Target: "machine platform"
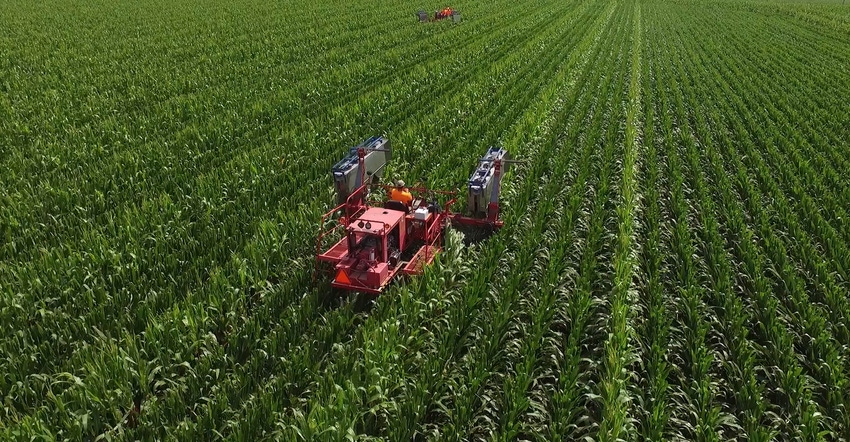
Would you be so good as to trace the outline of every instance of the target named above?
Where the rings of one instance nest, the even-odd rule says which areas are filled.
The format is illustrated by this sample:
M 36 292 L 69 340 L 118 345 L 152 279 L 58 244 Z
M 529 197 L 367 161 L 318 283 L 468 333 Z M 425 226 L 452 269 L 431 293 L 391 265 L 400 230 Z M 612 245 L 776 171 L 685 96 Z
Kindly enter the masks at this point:
M 424 267 L 432 263 L 437 253 L 441 251 L 440 247 L 429 245 L 423 245 L 403 268 L 402 270 L 405 274 L 412 275 L 418 275 L 423 273 Z
M 348 239 L 344 237 L 337 242 L 337 243 L 324 253 L 317 255 L 317 259 L 324 262 L 335 263 L 339 262 L 343 256 L 347 254 L 348 250 Z

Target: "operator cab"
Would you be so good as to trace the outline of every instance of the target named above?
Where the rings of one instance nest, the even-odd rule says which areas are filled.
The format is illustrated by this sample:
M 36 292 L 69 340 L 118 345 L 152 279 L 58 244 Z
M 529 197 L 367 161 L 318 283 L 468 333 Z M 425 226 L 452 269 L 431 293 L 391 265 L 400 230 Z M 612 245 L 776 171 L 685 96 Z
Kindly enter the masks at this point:
M 421 198 L 414 196 L 411 192 L 405 185 L 404 181 L 397 180 L 394 187 L 389 189 L 388 197 L 383 206 L 384 208 L 403 212 L 408 215 L 415 212 L 425 206 L 430 213 L 441 213 L 441 206 L 435 201 L 426 202 Z
M 400 211 L 406 214 L 409 212 L 414 199 L 412 194 L 405 184 L 403 180 L 397 180 L 394 186 L 388 189 L 388 200 L 384 203 L 384 208 Z

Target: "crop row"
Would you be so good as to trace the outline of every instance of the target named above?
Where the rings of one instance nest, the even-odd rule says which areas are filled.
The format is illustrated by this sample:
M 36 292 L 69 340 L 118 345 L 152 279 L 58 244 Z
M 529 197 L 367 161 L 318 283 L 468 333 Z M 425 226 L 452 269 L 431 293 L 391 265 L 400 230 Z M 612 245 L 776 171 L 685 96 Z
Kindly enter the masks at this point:
M 850 242 L 847 127 L 843 110 L 848 96 L 847 16 L 835 6 L 731 2 L 583 1 L 462 5 L 464 22 L 417 24 L 405 2 L 221 4 L 143 2 L 108 6 L 90 2 L 18 5 L 0 19 L 0 134 L 0 162 L 9 172 L 0 177 L 0 438 L 263 439 L 517 440 L 532 439 L 830 440 L 849 437 Z M 451 232 L 446 251 L 424 275 L 394 284 L 373 302 L 334 297 L 327 280 L 311 281 L 316 222 L 334 200 L 327 170 L 348 145 L 378 132 L 390 136 L 395 150 L 386 176 L 448 189 L 463 182 L 484 147 L 500 143 L 526 162 L 512 167 L 501 196 L 505 228 L 484 243 L 466 246 Z
M 717 341 L 705 346 L 717 348 L 725 361 L 714 369 L 715 390 L 723 394 L 713 403 L 726 418 L 716 422 L 711 432 L 717 437 L 740 427 L 752 438 L 763 441 L 769 435 L 802 433 L 816 437 L 822 429 L 841 435 L 843 428 L 844 355 L 831 334 L 842 331 L 842 297 L 826 294 L 827 310 L 811 304 L 808 297 L 825 289 L 840 291 L 839 284 L 817 267 L 825 265 L 824 249 L 807 248 L 806 239 L 810 233 L 820 237 L 831 228 L 825 220 L 819 225 L 809 224 L 811 230 L 806 233 L 788 203 L 809 197 L 799 192 L 793 200 L 786 200 L 779 186 L 794 185 L 795 175 L 783 174 L 776 150 L 771 151 L 774 163 L 766 163 L 754 146 L 765 146 L 769 154 L 778 138 L 765 134 L 764 128 L 784 129 L 783 134 L 792 135 L 780 112 L 761 116 L 762 109 L 785 101 L 788 90 L 772 89 L 765 78 L 758 89 L 743 79 L 764 76 L 764 66 L 787 64 L 789 57 L 766 57 L 758 63 L 742 63 L 744 47 L 720 48 L 721 44 L 752 41 L 764 34 L 738 33 L 735 39 L 716 40 L 699 30 L 712 26 L 723 29 L 724 24 L 696 15 L 690 28 L 665 15 L 652 27 L 663 33 L 676 55 L 669 67 L 663 65 L 655 72 L 671 75 L 657 78 L 660 85 L 685 84 L 680 93 L 672 90 L 679 128 L 665 137 L 680 139 L 674 145 L 684 146 L 696 205 L 693 222 L 700 223 L 693 232 L 701 238 L 705 252 L 693 254 L 704 258 L 705 286 L 712 288 L 703 298 L 717 306 Z M 666 115 L 666 87 L 657 87 L 661 115 Z M 754 105 L 760 91 L 774 91 L 762 107 Z M 733 286 L 728 285 L 732 269 L 740 270 Z M 749 344 L 742 325 L 754 331 Z M 800 212 L 801 221 L 819 218 Z M 781 235 L 787 227 L 798 229 L 789 236 Z M 659 360 L 654 365 L 665 371 L 669 366 Z M 800 285 L 812 277 L 821 281 L 804 286 Z M 789 356 L 801 351 L 801 363 Z M 738 415 L 738 421 L 728 419 L 727 411 Z M 764 173 L 772 167 L 779 168 L 773 176 Z M 790 420 L 798 423 L 793 429 L 784 425 Z M 700 433 L 698 422 L 688 426 Z M 705 51 L 723 56 L 704 57 Z M 769 200 L 759 195 L 759 191 L 769 193 Z M 689 261 L 680 256 L 677 265 Z M 735 388 L 726 391 L 730 380 Z M 744 148 L 745 157 L 735 152 Z M 657 396 L 669 399 L 661 390 Z M 758 383 L 767 374 L 767 383 Z M 736 292 L 741 299 L 729 298 Z M 769 295 L 777 289 L 778 298 Z M 653 431 L 665 431 L 657 425 Z M 719 207 L 721 217 L 714 216 Z M 733 255 L 723 257 L 729 249 Z M 820 361 L 813 367 L 810 360 Z M 753 118 L 764 118 L 752 124 Z

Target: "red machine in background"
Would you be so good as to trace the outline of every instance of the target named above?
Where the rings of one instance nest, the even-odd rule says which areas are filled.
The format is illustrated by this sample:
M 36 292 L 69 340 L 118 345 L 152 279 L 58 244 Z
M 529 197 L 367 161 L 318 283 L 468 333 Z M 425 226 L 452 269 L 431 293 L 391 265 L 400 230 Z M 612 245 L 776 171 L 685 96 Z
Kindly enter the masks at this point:
M 450 18 L 454 12 L 454 11 L 451 7 L 447 7 L 443 9 L 438 11 L 435 11 L 435 14 L 434 21 L 443 19 Z
M 434 11 L 434 16 L 429 21 L 428 14 L 423 10 L 419 10 L 417 13 L 420 22 L 437 21 L 449 18 L 451 18 L 453 22 L 461 22 L 461 16 L 459 11 L 455 9 L 450 7 L 446 7 L 441 10 Z
M 339 201 L 344 201 L 322 217 L 316 252 L 316 275 L 324 267 L 333 277 L 332 287 L 339 289 L 374 294 L 380 293 L 398 274 L 419 275 L 442 249 L 446 227 L 455 226 L 484 232 L 498 230 L 503 224 L 499 217 L 500 180 L 508 164 L 516 162 L 508 159 L 507 150 L 492 146 L 479 161 L 479 165 L 468 181 L 467 207 L 465 213 L 455 212 L 451 209 L 458 201 L 458 192 L 432 190 L 422 187 L 413 187 L 409 189 L 414 199 L 409 203 L 388 199 L 377 205 L 370 205 L 368 195 L 370 187 L 388 189 L 392 187 L 374 184 L 392 155 L 389 140 L 383 137 L 372 137 L 357 147 L 351 148 L 348 155 L 334 166 L 332 170 Z M 341 236 L 328 248 L 323 248 L 323 243 L 329 236 Z

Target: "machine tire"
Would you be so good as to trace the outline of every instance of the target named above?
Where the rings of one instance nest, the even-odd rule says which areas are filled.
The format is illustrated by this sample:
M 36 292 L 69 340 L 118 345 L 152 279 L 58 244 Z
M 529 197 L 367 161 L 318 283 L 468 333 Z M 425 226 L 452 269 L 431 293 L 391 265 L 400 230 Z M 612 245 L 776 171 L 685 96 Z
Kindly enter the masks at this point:
M 357 313 L 367 313 L 373 310 L 374 304 L 376 300 L 380 295 L 363 293 L 359 293 L 355 295 L 350 301 L 352 304 L 353 310 Z
M 328 286 L 327 289 L 320 289 L 317 293 L 319 307 L 324 311 L 334 310 L 342 305 L 342 300 L 346 295 L 345 291 L 344 291 Z

